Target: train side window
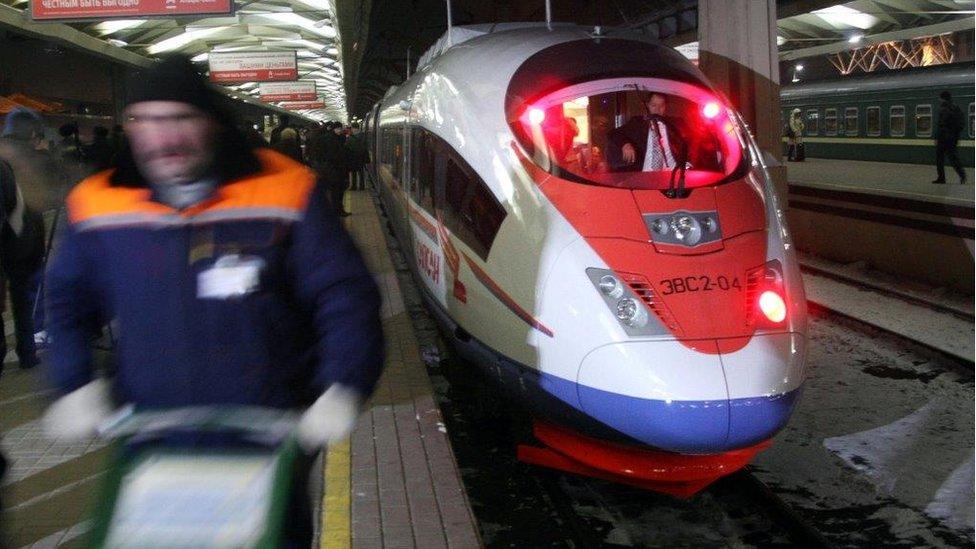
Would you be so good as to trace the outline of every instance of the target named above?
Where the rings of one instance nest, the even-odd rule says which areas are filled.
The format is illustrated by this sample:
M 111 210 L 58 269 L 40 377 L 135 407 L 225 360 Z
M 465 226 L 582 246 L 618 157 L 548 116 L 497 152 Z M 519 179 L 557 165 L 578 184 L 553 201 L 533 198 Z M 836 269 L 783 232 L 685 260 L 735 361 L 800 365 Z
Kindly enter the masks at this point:
M 845 110 L 845 134 L 849 136 L 854 136 L 858 135 L 858 121 L 859 109 L 856 107 L 847 107 Z
M 446 165 L 444 201 L 442 205 L 444 212 L 444 222 L 451 231 L 480 257 L 486 259 L 494 239 L 507 213 L 488 188 L 466 163 L 454 154 L 449 154 Z
M 891 106 L 889 109 L 889 129 L 891 137 L 901 137 L 905 136 L 905 107 L 900 105 L 896 106 Z
M 866 135 L 871 136 L 881 136 L 881 123 L 880 106 L 873 106 L 871 107 L 867 107 L 866 112 Z
M 924 105 L 917 105 L 915 111 L 915 123 L 916 137 L 930 137 L 932 134 L 932 107 L 929 103 Z
M 824 126 L 826 135 L 837 135 L 837 108 L 827 108 L 824 113 Z
M 974 106 L 976 106 L 974 103 L 970 103 L 968 107 L 968 117 L 969 137 L 974 137 L 974 119 L 976 119 L 976 110 L 974 110 Z
M 819 132 L 819 111 L 816 109 L 806 110 L 806 134 L 812 136 L 816 136 Z

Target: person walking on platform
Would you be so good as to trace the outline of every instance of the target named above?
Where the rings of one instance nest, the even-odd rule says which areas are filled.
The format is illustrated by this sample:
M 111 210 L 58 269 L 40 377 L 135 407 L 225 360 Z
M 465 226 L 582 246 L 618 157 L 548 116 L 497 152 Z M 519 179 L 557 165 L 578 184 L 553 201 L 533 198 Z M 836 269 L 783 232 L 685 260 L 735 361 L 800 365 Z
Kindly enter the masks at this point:
M 788 161 L 796 161 L 800 162 L 805 161 L 805 147 L 802 140 L 805 129 L 805 124 L 802 117 L 800 108 L 795 108 L 791 113 L 787 126 L 788 148 Z
M 945 184 L 945 159 L 947 156 L 960 179 L 960 184 L 966 184 L 966 175 L 957 153 L 957 147 L 959 139 L 959 135 L 965 125 L 963 113 L 960 108 L 952 102 L 951 93 L 943 90 L 940 94 L 940 103 L 935 134 L 936 146 L 936 158 L 937 178 L 931 182 L 937 184 Z
M 365 190 L 365 181 L 363 172 L 368 159 L 365 135 L 361 132 L 359 123 L 353 123 L 351 126 L 351 134 L 346 140 L 345 146 L 351 175 L 351 190 Z
M 384 360 L 379 291 L 353 242 L 333 212 L 312 170 L 266 147 L 255 149 L 217 106 L 219 100 L 185 55 L 163 59 L 130 83 L 124 112 L 127 146 L 111 170 L 86 178 L 67 198 L 69 225 L 47 273 L 50 378 L 58 396 L 42 420 L 48 435 L 71 439 L 88 438 L 116 405 L 133 404 L 137 408 L 237 405 L 305 410 L 297 427 L 297 437 L 305 452 L 287 513 L 289 542 L 307 547 L 311 537 L 311 515 L 305 484 L 313 456 L 325 444 L 349 434 L 362 404 L 375 387 Z M 114 319 L 123 335 L 117 343 L 114 380 L 96 380 L 85 328 L 90 319 Z

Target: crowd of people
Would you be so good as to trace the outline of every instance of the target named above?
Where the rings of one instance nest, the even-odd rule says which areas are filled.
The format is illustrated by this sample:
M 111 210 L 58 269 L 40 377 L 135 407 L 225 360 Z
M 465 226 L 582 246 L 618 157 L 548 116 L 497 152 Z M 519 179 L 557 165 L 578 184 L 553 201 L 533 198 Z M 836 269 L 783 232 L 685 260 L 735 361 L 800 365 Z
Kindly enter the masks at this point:
M 347 127 L 336 121 L 330 121 L 311 128 L 298 128 L 293 126 L 290 118 L 282 116 L 281 123 L 271 132 L 270 139 L 271 148 L 295 160 L 311 167 L 328 190 L 331 203 L 340 216 L 350 215 L 343 207 L 344 194 L 347 189 L 365 190 L 365 179 L 363 171 L 368 160 L 366 141 L 358 123 L 353 123 Z

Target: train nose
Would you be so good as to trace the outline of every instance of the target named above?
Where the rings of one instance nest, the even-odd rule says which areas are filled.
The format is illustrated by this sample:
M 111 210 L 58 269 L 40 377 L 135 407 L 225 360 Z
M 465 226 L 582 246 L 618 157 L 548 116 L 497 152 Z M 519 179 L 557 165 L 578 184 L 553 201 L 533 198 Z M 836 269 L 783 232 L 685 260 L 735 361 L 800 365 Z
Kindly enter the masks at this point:
M 599 348 L 587 355 L 581 365 L 578 380 L 579 403 L 585 412 L 606 425 L 643 443 L 666 451 L 704 454 L 722 452 L 745 447 L 770 438 L 784 426 L 792 411 L 797 390 L 750 398 L 729 398 L 730 390 L 721 356 L 714 341 L 702 341 L 697 350 L 666 341 L 643 341 L 611 344 Z

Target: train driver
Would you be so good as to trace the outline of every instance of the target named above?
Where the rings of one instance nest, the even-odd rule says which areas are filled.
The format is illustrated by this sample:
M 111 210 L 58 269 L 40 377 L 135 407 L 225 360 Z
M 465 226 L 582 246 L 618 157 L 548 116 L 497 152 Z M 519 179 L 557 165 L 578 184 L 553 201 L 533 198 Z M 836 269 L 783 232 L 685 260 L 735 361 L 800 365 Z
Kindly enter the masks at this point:
M 666 116 L 667 108 L 667 99 L 666 94 L 655 92 L 646 100 L 647 116 L 635 116 L 622 126 L 611 131 L 608 135 L 610 143 L 619 150 L 624 170 L 644 171 L 670 170 L 676 166 L 677 146 L 681 138 L 672 134 L 676 121 Z

